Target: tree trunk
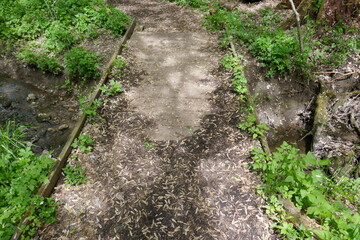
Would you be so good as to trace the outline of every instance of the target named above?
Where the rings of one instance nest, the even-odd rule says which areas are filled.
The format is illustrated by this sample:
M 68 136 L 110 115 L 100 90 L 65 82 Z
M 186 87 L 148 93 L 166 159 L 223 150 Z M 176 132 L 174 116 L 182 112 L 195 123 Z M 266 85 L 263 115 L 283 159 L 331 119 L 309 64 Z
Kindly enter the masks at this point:
M 341 21 L 346 22 L 352 19 L 360 20 L 359 9 L 360 11 L 360 1 L 356 0 L 323 0 L 321 4 L 319 5 L 320 0 L 302 0 L 297 7 L 297 10 L 300 15 L 301 22 L 303 21 L 305 16 L 309 15 L 313 19 L 319 22 L 324 24 L 331 25 L 335 24 Z M 286 19 L 280 24 L 283 29 L 287 29 L 296 25 L 296 17 L 294 13 Z
M 300 17 L 300 21 L 302 22 L 305 16 L 310 14 L 311 15 L 315 14 L 313 12 L 314 7 L 313 0 L 302 0 L 298 6 L 297 9 L 298 14 L 299 12 Z M 291 16 L 286 19 L 281 23 L 281 27 L 284 29 L 287 29 L 296 25 L 296 16 L 295 14 L 291 14 Z
M 360 2 L 357 0 L 325 0 L 323 4 L 320 7 L 316 20 L 320 22 L 324 22 L 328 24 L 333 24 L 338 22 L 342 20 L 346 22 L 348 20 L 352 18 L 357 18 L 357 20 L 360 20 L 359 14 L 360 6 Z

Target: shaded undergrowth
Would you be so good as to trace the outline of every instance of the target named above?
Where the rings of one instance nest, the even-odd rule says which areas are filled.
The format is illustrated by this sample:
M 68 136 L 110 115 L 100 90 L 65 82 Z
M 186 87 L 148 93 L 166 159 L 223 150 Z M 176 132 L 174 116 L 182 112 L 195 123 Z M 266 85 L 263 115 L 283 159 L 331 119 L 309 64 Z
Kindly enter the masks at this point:
M 27 212 L 28 225 L 20 229 L 30 235 L 34 234 L 37 227 L 45 223 L 49 223 L 55 221 L 54 215 L 55 211 L 55 203 L 50 199 L 43 198 L 36 195 L 36 192 L 41 184 L 49 181 L 47 175 L 54 163 L 54 160 L 45 155 L 37 157 L 22 139 L 24 136 L 24 127 L 13 124 L 15 123 L 8 122 L 5 127 L 0 128 L 0 239 L 10 239 L 21 219 Z

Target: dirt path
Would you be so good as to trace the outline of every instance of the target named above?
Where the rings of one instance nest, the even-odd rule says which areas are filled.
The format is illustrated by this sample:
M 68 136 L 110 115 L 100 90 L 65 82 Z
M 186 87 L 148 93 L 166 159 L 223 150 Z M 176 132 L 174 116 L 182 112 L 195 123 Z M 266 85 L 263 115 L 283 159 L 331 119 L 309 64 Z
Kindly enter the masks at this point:
M 257 182 L 257 177 L 247 169 L 249 152 L 256 143 L 247 138 L 235 127 L 240 117 L 237 100 L 229 85 L 229 74 L 219 69 L 218 62 L 223 54 L 217 45 L 217 39 L 207 33 L 201 26 L 201 17 L 198 13 L 179 7 L 173 3 L 151 0 L 137 0 L 132 1 L 122 1 L 117 6 L 129 13 L 135 15 L 144 27 L 146 33 L 137 32 L 131 40 L 124 56 L 129 64 L 126 77 L 122 81 L 127 92 L 108 101 L 102 111 L 106 122 L 86 126 L 84 132 L 95 139 L 94 151 L 87 155 L 78 153 L 78 160 L 87 171 L 87 183 L 72 188 L 60 182 L 56 188 L 54 198 L 60 201 L 58 222 L 43 228 L 39 233 L 38 239 L 226 239 L 269 239 L 274 238 L 269 230 L 269 221 L 260 211 L 261 201 L 252 188 Z

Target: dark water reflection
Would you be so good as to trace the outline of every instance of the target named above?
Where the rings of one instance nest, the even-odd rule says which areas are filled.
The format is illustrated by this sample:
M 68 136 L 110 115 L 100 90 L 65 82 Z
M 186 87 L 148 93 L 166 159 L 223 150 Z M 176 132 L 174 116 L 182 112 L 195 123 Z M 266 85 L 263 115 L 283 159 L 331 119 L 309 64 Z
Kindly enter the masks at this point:
M 41 153 L 45 150 L 54 150 L 56 155 L 60 150 L 62 146 L 65 142 L 75 122 L 77 115 L 77 107 L 75 102 L 61 92 L 54 89 L 48 89 L 44 90 L 30 83 L 23 79 L 15 79 L 0 73 L 0 124 L 3 125 L 6 121 L 11 120 L 28 127 L 26 131 L 26 140 L 34 144 L 33 150 L 37 153 Z

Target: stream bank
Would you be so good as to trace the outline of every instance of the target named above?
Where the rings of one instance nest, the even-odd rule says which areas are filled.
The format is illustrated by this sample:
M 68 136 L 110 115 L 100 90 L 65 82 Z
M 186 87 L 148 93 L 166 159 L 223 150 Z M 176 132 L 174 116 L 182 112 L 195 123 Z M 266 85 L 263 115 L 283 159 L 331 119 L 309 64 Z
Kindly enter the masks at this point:
M 67 92 L 68 90 L 61 87 L 69 77 L 67 74 L 56 75 L 45 73 L 40 70 L 19 62 L 10 52 L 0 57 L 0 124 L 3 125 L 6 121 L 10 120 L 27 127 L 25 140 L 32 143 L 32 150 L 37 154 L 44 152 L 53 151 L 54 157 L 59 154 L 80 114 L 78 97 L 88 95 L 96 84 L 96 79 L 84 85 L 78 86 L 71 86 L 72 93 Z M 102 56 L 101 59 L 100 74 L 104 71 L 106 65 L 120 41 L 122 37 L 116 37 L 105 33 L 102 38 L 81 43 L 83 47 Z
M 306 135 L 312 129 L 316 95 L 318 92 L 318 85 L 303 77 L 297 73 L 291 73 L 285 76 L 280 76 L 266 77 L 267 70 L 260 65 L 253 57 L 247 55 L 248 59 L 245 69 L 245 75 L 248 80 L 249 89 L 254 99 L 253 99 L 260 122 L 265 124 L 271 129 L 266 133 L 270 149 L 273 151 L 285 141 L 300 149 L 303 154 L 311 150 L 311 144 L 312 140 L 311 136 Z
M 357 55 L 350 57 L 348 61 L 338 68 L 323 68 L 315 73 L 315 80 L 305 79 L 300 73 L 294 72 L 284 76 L 264 77 L 268 71 L 251 56 L 247 55 L 248 60 L 245 69 L 245 74 L 248 80 L 250 89 L 260 122 L 265 124 L 271 129 L 266 133 L 270 149 L 273 151 L 285 141 L 298 148 L 301 153 L 313 152 L 320 159 L 331 159 L 332 163 L 329 172 L 334 176 L 345 176 L 357 178 L 360 174 L 359 164 L 360 158 L 360 150 L 358 146 L 360 142 L 360 133 L 359 129 L 360 119 L 360 72 Z

